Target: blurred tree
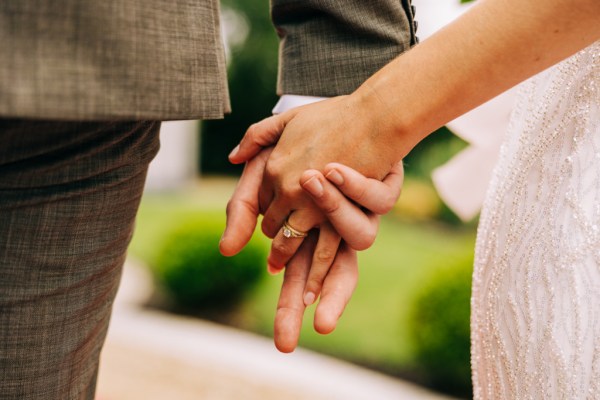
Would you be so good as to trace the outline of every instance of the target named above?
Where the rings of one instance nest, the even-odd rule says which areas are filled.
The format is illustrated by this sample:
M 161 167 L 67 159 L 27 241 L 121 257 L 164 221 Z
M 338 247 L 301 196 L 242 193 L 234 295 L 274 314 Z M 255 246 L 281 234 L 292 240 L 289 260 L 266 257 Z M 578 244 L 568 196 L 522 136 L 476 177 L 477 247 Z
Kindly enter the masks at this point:
M 470 362 L 470 304 L 471 282 L 473 259 L 470 257 L 455 264 L 445 265 L 434 273 L 428 281 L 423 282 L 413 302 L 410 320 L 408 327 L 415 351 L 415 359 L 418 368 L 428 379 L 430 385 L 439 390 L 472 399 L 472 392 Z
M 204 121 L 202 125 L 201 154 L 201 171 L 206 173 L 237 174 L 241 173 L 241 167 L 231 165 L 227 159 L 227 155 L 240 140 L 249 125 L 270 115 L 272 109 L 278 98 L 275 92 L 277 72 L 278 40 L 270 21 L 268 0 L 222 0 L 223 9 L 229 9 L 242 16 L 247 24 L 248 32 L 246 39 L 238 43 L 230 43 L 230 58 L 228 68 L 231 101 L 234 112 L 222 120 Z M 236 25 L 228 28 L 236 29 Z

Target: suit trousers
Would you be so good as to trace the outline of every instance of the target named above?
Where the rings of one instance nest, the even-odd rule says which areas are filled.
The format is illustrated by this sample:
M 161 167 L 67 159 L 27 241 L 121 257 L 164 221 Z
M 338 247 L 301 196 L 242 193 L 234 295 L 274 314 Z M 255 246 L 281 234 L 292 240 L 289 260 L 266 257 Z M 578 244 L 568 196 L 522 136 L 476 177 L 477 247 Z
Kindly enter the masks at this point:
M 100 352 L 107 332 L 113 301 L 117 291 L 127 247 L 131 237 L 149 163 L 158 151 L 160 122 L 152 121 L 120 122 L 70 122 L 31 120 L 0 119 L 0 400 L 38 400 L 93 399 Z

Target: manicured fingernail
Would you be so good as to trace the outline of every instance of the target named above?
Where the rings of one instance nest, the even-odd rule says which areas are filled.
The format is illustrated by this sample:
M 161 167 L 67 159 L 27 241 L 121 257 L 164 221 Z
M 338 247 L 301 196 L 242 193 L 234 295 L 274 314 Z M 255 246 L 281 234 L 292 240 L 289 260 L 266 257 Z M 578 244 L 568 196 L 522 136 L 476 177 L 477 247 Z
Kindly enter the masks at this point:
M 333 168 L 326 176 L 326 178 L 338 186 L 339 186 L 343 185 L 344 181 L 343 177 L 342 176 L 339 172 L 334 169 Z
M 323 187 L 321 183 L 316 176 L 309 179 L 309 180 L 304 183 L 303 187 L 314 196 L 318 197 L 322 196 L 323 192 Z
M 304 304 L 307 306 L 309 306 L 313 304 L 316 298 L 315 294 L 311 292 L 309 292 L 305 294 L 304 299 Z
M 230 158 L 234 156 L 238 153 L 240 147 L 239 143 L 230 153 L 228 157 Z

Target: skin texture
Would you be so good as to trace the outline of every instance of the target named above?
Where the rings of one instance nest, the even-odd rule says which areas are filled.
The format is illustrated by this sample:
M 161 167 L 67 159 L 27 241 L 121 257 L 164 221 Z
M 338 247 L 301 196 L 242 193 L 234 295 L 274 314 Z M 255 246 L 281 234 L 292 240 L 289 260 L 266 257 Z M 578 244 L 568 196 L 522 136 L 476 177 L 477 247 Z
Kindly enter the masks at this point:
M 312 211 L 314 207 L 299 186 L 299 179 L 306 169 L 322 170 L 328 162 L 337 162 L 350 166 L 368 177 L 381 180 L 420 140 L 442 125 L 538 72 L 571 55 L 600 37 L 600 3 L 596 0 L 481 0 L 460 18 L 405 54 L 400 56 L 370 78 L 354 93 L 296 109 L 267 119 L 251 127 L 237 149 L 229 156 L 233 163 L 246 162 L 265 144 L 274 145 L 276 137 L 285 131 L 268 160 L 260 193 L 266 207 L 262 230 L 272 238 L 291 211 L 302 215 L 296 219 L 297 229 L 306 230 L 312 227 L 308 221 L 318 224 L 323 220 Z
M 333 331 L 352 295 L 358 279 L 358 266 L 356 252 L 347 243 L 338 241 L 339 246 L 333 254 L 331 262 L 318 259 L 318 242 L 322 241 L 323 231 L 311 231 L 306 240 L 300 242 L 299 248 L 287 264 L 274 323 L 274 338 L 276 347 L 283 352 L 292 352 L 297 346 L 305 308 L 320 297 L 315 313 L 314 326 L 317 332 L 325 334 Z M 373 241 L 378 227 L 379 215 L 389 211 L 399 196 L 403 178 L 402 164 L 400 162 L 382 182 L 367 178 L 347 167 L 337 164 L 327 165 L 328 179 L 317 170 L 307 171 L 303 176 L 303 185 L 309 195 L 317 201 L 322 213 L 329 218 L 332 227 L 344 237 L 351 239 L 359 237 L 358 232 L 372 232 Z M 272 149 L 267 147 L 247 163 L 233 195 L 227 207 L 227 226 L 220 243 L 220 251 L 230 257 L 240 251 L 250 239 L 254 230 L 259 212 L 258 190 L 266 161 Z M 364 193 L 365 187 L 368 192 L 376 194 L 381 201 L 375 201 Z M 338 191 L 327 179 L 340 183 Z M 322 190 L 314 190 L 314 182 L 318 182 Z M 364 203 L 362 210 L 352 200 Z M 306 297 L 311 292 L 313 297 Z
M 300 180 L 301 185 L 330 223 L 330 227 L 341 236 L 347 246 L 354 248 L 368 247 L 374 242 L 379 224 L 379 215 L 387 213 L 392 209 L 399 197 L 404 176 L 402 163 L 398 163 L 382 181 L 367 178 L 350 168 L 336 163 L 327 165 L 324 169 L 324 175 L 316 170 L 309 170 L 304 173 Z M 322 284 L 329 271 L 328 263 L 316 263 L 314 258 L 307 280 L 304 296 L 305 304 L 313 304 L 308 299 L 313 300 L 319 296 Z M 319 241 L 324 234 L 321 228 Z
M 249 161 L 266 146 L 276 146 L 262 164 L 265 168 L 241 188 L 256 194 L 259 210 L 265 213 L 261 228 L 266 235 L 275 239 L 268 266 L 274 272 L 284 267 L 301 244 L 302 239 L 284 240 L 277 234 L 285 218 L 298 230 L 307 231 L 314 227 L 326 226 L 327 216 L 335 215 L 362 223 L 370 218 L 359 209 L 345 208 L 341 211 L 326 205 L 325 198 L 334 194 L 321 178 L 330 173 L 326 168 L 333 162 L 351 167 L 367 179 L 382 180 L 419 141 L 441 126 L 531 76 L 566 58 L 600 38 L 600 0 L 479 0 L 476 5 L 454 22 L 377 72 L 352 94 L 301 107 L 264 120 L 250 127 L 240 144 L 229 156 L 234 164 Z M 323 274 L 325 261 L 333 259 L 332 252 L 337 242 L 351 245 L 358 250 L 368 247 L 374 239 L 373 226 L 365 223 L 363 233 L 344 235 L 340 226 L 328 221 L 346 241 L 339 241 L 328 226 L 324 228 L 326 257 L 318 256 L 316 276 L 320 278 Z M 247 227 L 239 227 L 240 221 L 252 218 L 235 216 L 236 211 L 227 213 L 237 223 L 228 225 L 227 242 L 245 234 Z M 379 197 L 365 190 L 359 204 L 373 205 Z M 327 197 L 319 197 L 319 187 L 306 174 L 317 176 Z M 237 245 L 229 246 L 229 242 L 221 245 L 230 251 Z M 236 193 L 234 203 L 245 196 Z M 233 205 L 232 210 L 242 210 L 241 206 Z
M 285 353 L 292 352 L 297 346 L 304 313 L 306 307 L 302 296 L 310 269 L 311 257 L 317 238 L 315 233 L 311 233 L 294 256 L 286 268 L 275 319 L 274 330 L 275 345 L 280 351 Z M 322 295 L 315 312 L 314 325 L 315 330 L 322 334 L 327 334 L 333 331 L 353 293 L 358 279 L 358 267 L 356 257 L 356 252 L 345 245 L 342 245 L 330 270 L 323 284 Z

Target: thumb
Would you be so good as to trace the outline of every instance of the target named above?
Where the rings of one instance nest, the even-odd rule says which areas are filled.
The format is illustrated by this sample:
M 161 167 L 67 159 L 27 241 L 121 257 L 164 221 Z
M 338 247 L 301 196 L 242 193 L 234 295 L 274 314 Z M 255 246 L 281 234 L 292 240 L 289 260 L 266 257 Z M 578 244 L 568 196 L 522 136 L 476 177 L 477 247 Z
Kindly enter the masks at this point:
M 234 164 L 239 164 L 248 161 L 261 151 L 263 148 L 274 145 L 279 139 L 288 122 L 296 115 L 297 110 L 291 110 L 281 114 L 275 115 L 253 124 L 248 128 L 240 143 L 233 150 L 229 155 L 229 161 Z

